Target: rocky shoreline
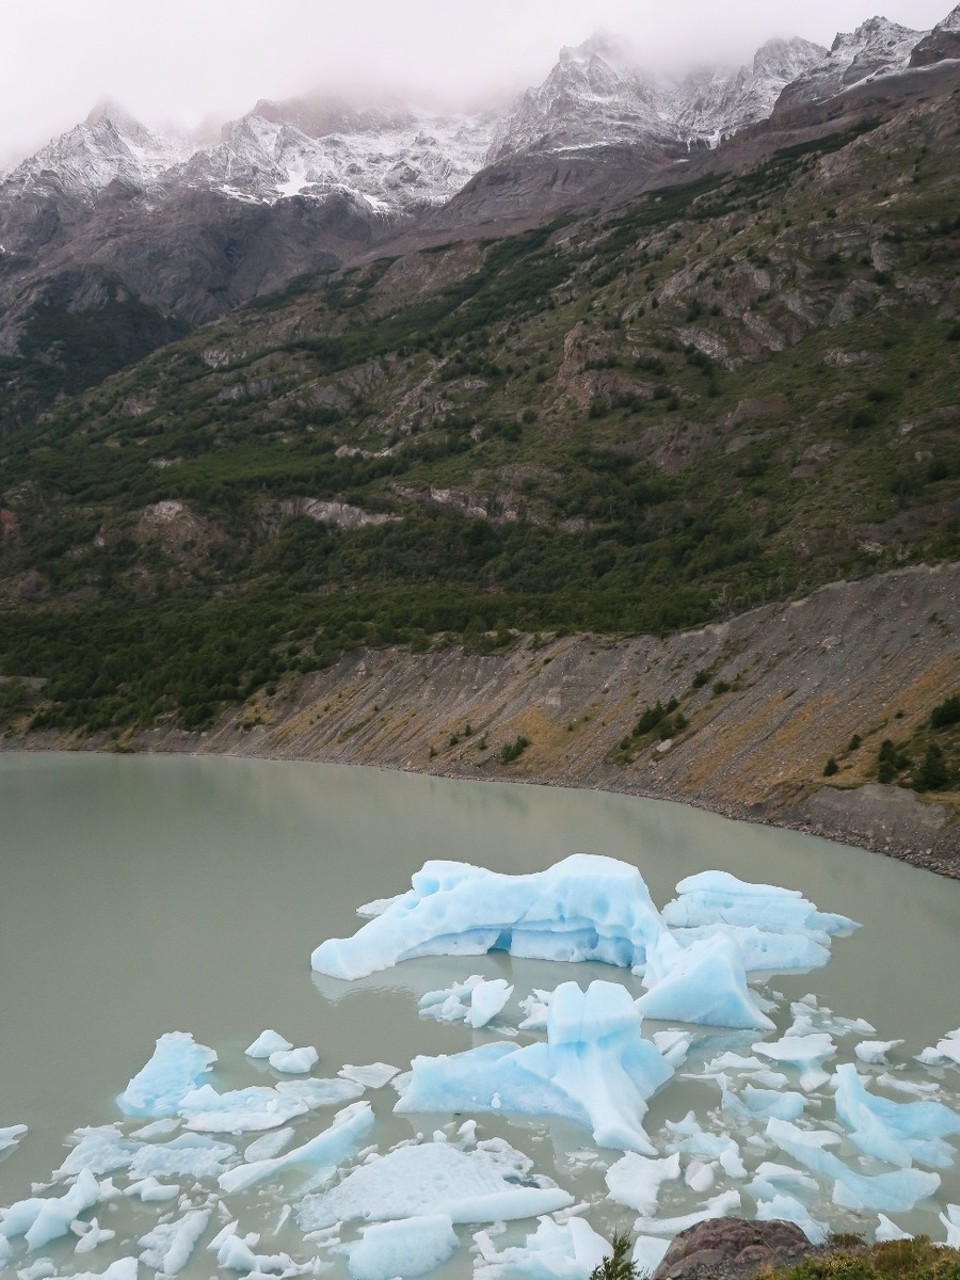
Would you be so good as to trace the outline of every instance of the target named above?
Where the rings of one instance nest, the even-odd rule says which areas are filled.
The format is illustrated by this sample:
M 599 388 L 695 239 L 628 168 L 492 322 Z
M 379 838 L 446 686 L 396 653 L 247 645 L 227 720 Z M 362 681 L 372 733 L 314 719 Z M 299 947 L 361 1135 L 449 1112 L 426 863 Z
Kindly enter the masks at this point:
M 396 649 L 357 650 L 324 671 L 299 677 L 239 709 L 229 709 L 209 731 L 191 734 L 172 726 L 81 740 L 50 733 L 7 736 L 0 749 L 181 752 L 367 765 L 445 776 L 587 788 L 691 804 L 733 818 L 794 829 L 885 854 L 944 876 L 960 878 L 960 795 L 955 791 L 918 795 L 904 787 L 876 783 L 877 748 L 887 737 L 905 740 L 927 722 L 932 708 L 960 685 L 960 564 L 905 569 L 858 582 L 830 584 L 802 600 L 770 605 L 701 629 L 665 637 L 527 636 L 502 653 L 471 653 L 452 646 L 418 654 Z M 658 706 L 664 713 L 653 732 L 636 734 L 643 717 Z M 823 765 L 832 756 L 839 764 L 835 775 L 825 778 Z

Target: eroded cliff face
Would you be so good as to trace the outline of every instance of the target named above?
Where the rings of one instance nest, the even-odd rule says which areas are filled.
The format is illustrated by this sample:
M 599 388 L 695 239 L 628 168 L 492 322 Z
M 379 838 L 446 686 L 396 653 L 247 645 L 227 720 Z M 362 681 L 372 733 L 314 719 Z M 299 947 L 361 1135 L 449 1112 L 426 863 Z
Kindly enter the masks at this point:
M 878 752 L 884 739 L 907 742 L 960 682 L 960 564 L 906 569 L 860 582 L 832 584 L 788 605 L 771 605 L 697 631 L 662 638 L 529 637 L 507 652 L 481 655 L 453 647 L 419 655 L 397 650 L 360 651 L 227 717 L 201 736 L 159 729 L 137 734 L 127 745 L 136 750 L 185 751 L 362 764 L 480 779 L 513 780 L 620 791 L 686 801 L 736 816 L 808 829 L 960 876 L 960 798 L 955 791 L 924 794 L 875 782 Z M 667 707 L 677 704 L 652 730 L 634 733 L 647 708 Z M 825 778 L 824 767 L 833 756 L 838 773 Z M 30 745 L 69 745 L 35 740 Z

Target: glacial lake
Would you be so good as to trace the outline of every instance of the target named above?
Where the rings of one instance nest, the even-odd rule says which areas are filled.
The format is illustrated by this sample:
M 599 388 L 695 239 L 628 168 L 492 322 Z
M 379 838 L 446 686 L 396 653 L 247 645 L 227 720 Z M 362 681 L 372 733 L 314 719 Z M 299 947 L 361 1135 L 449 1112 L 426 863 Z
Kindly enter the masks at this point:
M 860 1039 L 902 1040 L 885 1067 L 859 1065 L 872 1090 L 906 1102 L 920 1095 L 876 1085 L 883 1072 L 960 1110 L 960 1067 L 919 1067 L 913 1056 L 960 1025 L 960 884 L 870 853 L 795 833 L 731 821 L 687 807 L 596 792 L 446 780 L 350 767 L 213 758 L 0 754 L 0 1129 L 25 1122 L 30 1132 L 0 1160 L 0 1206 L 29 1197 L 64 1160 L 78 1128 L 120 1122 L 114 1099 L 151 1055 L 158 1036 L 184 1030 L 220 1055 L 211 1080 L 220 1089 L 275 1083 L 281 1076 L 242 1053 L 265 1027 L 320 1052 L 315 1077 L 335 1077 L 341 1065 L 386 1062 L 406 1070 L 415 1054 L 450 1053 L 503 1037 L 523 1017 L 516 1002 L 534 989 L 605 978 L 642 995 L 641 980 L 609 967 L 516 960 L 504 955 L 416 960 L 350 984 L 310 973 L 310 953 L 323 939 L 355 933 L 361 904 L 403 892 L 426 859 L 453 858 L 503 872 L 538 871 L 576 851 L 610 855 L 638 866 L 660 908 L 683 877 L 711 868 L 801 891 L 823 911 L 844 913 L 864 927 L 834 941 L 826 968 L 768 978 L 756 988 L 775 1001 L 776 1034 L 697 1028 L 688 1061 L 652 1101 L 645 1128 L 661 1151 L 664 1126 L 693 1108 L 703 1128 L 734 1133 L 750 1174 L 737 1183 L 720 1176 L 708 1193 L 670 1182 L 661 1189 L 661 1216 L 686 1214 L 727 1186 L 741 1190 L 743 1216 L 753 1217 L 756 1203 L 743 1190 L 757 1163 L 788 1158 L 721 1115 L 716 1082 L 695 1078 L 708 1058 L 780 1035 L 793 1020 L 789 1004 L 809 993 L 840 1017 L 867 1019 L 876 1034 L 835 1034 L 837 1053 L 826 1069 L 851 1060 Z M 534 1159 L 534 1168 L 589 1204 L 586 1217 L 603 1234 L 631 1225 L 635 1214 L 609 1201 L 602 1175 L 621 1153 L 593 1149 L 589 1132 L 567 1123 L 478 1114 L 478 1137 L 501 1136 Z M 177 1205 L 144 1205 L 122 1197 L 91 1210 L 117 1238 L 77 1257 L 72 1236 L 26 1254 L 16 1241 L 10 1273 L 48 1256 L 60 1275 L 103 1270 L 113 1259 L 138 1253 L 137 1240 Z M 418 1017 L 417 998 L 473 974 L 510 979 L 516 990 L 495 1028 L 479 1032 Z M 260 1231 L 262 1254 L 285 1249 L 300 1263 L 317 1253 L 282 1211 L 301 1197 L 303 1177 L 292 1176 L 229 1201 L 242 1231 Z M 368 1142 L 381 1150 L 439 1129 L 454 1135 L 464 1116 L 393 1116 L 394 1088 L 368 1090 L 378 1122 Z M 960 1201 L 960 1175 L 955 1161 L 934 1197 L 891 1217 L 903 1228 L 946 1238 L 937 1212 Z M 874 1232 L 878 1213 L 834 1210 L 826 1188 L 809 1199 L 810 1211 L 836 1229 Z M 218 1269 L 204 1245 L 225 1222 L 215 1209 L 208 1230 L 181 1275 L 205 1278 Z M 471 1227 L 460 1227 L 461 1250 L 434 1275 L 461 1278 L 472 1273 Z M 829 1087 L 816 1091 L 801 1125 L 828 1124 L 833 1118 Z M 333 1107 L 295 1119 L 296 1143 L 329 1125 Z M 834 1148 L 862 1173 L 890 1169 L 846 1146 Z M 494 1240 L 499 1247 L 520 1241 L 536 1224 L 526 1220 Z M 193 1189 L 188 1178 L 181 1189 L 202 1206 L 217 1184 Z M 324 1253 L 335 1277 L 348 1274 L 342 1257 Z M 241 1155 L 255 1133 L 231 1138 Z M 62 1195 L 62 1181 L 38 1194 Z M 960 1137 L 946 1140 L 960 1160 Z

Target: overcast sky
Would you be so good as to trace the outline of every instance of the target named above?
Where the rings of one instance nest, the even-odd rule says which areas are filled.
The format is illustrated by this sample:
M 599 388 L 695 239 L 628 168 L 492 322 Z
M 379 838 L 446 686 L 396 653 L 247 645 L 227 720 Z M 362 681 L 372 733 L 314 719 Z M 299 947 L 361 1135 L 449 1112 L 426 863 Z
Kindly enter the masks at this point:
M 543 79 L 562 44 L 578 44 L 598 25 L 630 36 L 650 67 L 718 58 L 744 62 L 767 37 L 797 34 L 829 45 L 837 30 L 850 30 L 875 13 L 877 0 L 777 0 L 577 0 L 0 0 L 0 162 L 27 152 L 81 120 L 98 100 L 109 95 L 152 126 L 170 120 L 192 128 L 205 118 L 229 119 L 248 110 L 259 97 L 283 97 L 310 90 L 372 86 L 422 96 L 477 98 L 494 91 L 506 93 Z M 951 0 L 884 0 L 883 14 L 918 30 L 931 26 L 948 12 Z

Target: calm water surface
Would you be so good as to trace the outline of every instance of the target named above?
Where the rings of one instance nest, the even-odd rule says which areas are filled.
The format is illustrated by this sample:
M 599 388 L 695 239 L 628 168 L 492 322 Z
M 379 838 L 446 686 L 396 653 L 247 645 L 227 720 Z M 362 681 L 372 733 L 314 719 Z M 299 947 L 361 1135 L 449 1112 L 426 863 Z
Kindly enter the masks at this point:
M 791 1020 L 787 1003 L 811 990 L 838 1014 L 869 1019 L 880 1038 L 906 1040 L 892 1058 L 907 1075 L 959 1089 L 960 1072 L 917 1073 L 910 1057 L 960 1023 L 957 964 L 960 954 L 960 885 L 868 853 L 794 833 L 737 823 L 681 806 L 591 792 L 449 781 L 348 767 L 220 759 L 0 754 L 0 1126 L 26 1122 L 31 1130 L 19 1148 L 0 1162 L 0 1205 L 22 1197 L 59 1165 L 72 1130 L 119 1119 L 113 1100 L 149 1056 L 160 1033 L 183 1029 L 219 1051 L 218 1086 L 269 1083 L 273 1076 L 245 1060 L 242 1050 L 265 1027 L 275 1027 L 295 1044 L 316 1044 L 322 1058 L 312 1074 L 332 1077 L 342 1064 L 385 1060 L 405 1069 L 416 1052 L 454 1052 L 490 1036 L 417 1018 L 416 996 L 475 972 L 512 979 L 516 998 L 567 979 L 615 978 L 641 991 L 638 981 L 600 966 L 558 966 L 499 957 L 418 960 L 350 985 L 310 975 L 309 953 L 323 938 L 355 932 L 357 905 L 407 889 L 411 875 L 428 857 L 461 859 L 501 871 L 536 871 L 575 851 L 609 854 L 638 865 L 660 907 L 682 877 L 710 867 L 801 890 L 823 909 L 849 914 L 865 926 L 851 937 L 835 940 L 830 966 L 810 974 L 775 977 L 769 988 L 784 997 L 776 1017 L 782 1030 Z M 589 1135 L 570 1127 L 480 1121 L 483 1136 L 501 1132 L 576 1195 L 600 1195 L 603 1166 L 581 1169 Z M 718 1105 L 717 1087 L 678 1079 L 653 1102 L 648 1127 Z M 402 1121 L 389 1113 L 396 1094 L 389 1088 L 371 1093 L 384 1143 L 431 1130 L 450 1116 Z M 122 1248 L 74 1258 L 65 1244 L 43 1250 L 64 1273 L 103 1268 Z M 960 1180 L 948 1170 L 939 1203 L 960 1201 Z M 213 1257 L 197 1252 L 184 1275 L 210 1275 Z M 299 1121 L 303 1138 L 325 1126 L 329 1112 Z M 943 1239 L 929 1204 L 914 1224 Z M 602 1230 L 618 1218 L 600 1204 L 590 1218 Z M 468 1275 L 472 1259 L 463 1249 L 448 1274 Z M 758 1036 L 726 1036 L 740 1052 Z M 851 1059 L 856 1037 L 845 1038 L 839 1058 Z M 262 1195 L 249 1212 L 269 1221 Z

